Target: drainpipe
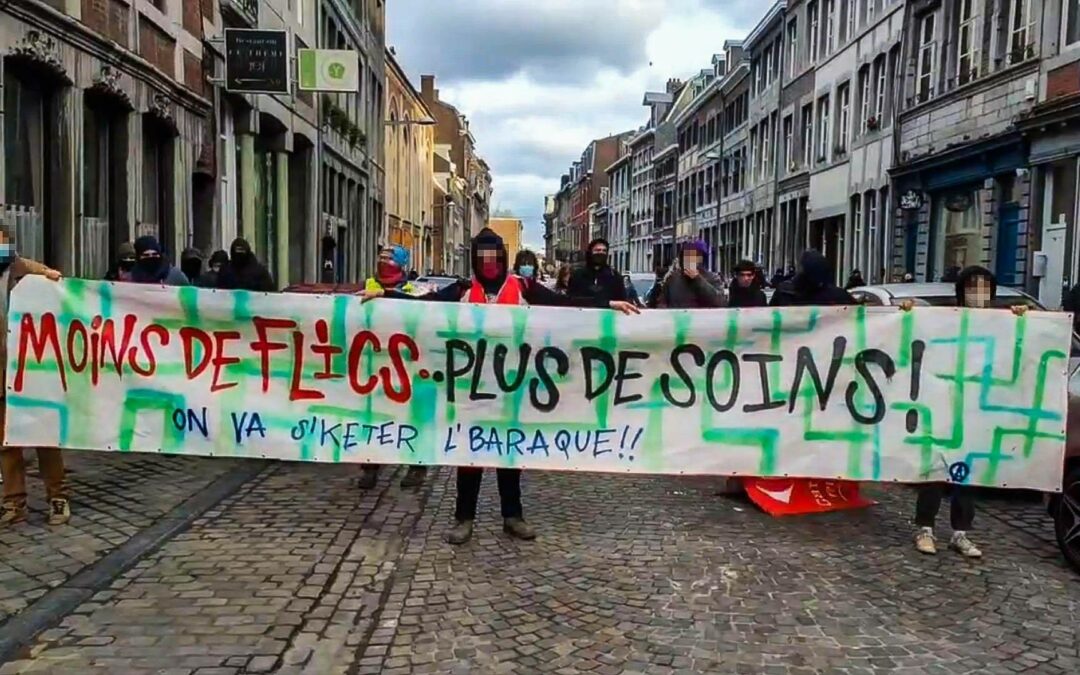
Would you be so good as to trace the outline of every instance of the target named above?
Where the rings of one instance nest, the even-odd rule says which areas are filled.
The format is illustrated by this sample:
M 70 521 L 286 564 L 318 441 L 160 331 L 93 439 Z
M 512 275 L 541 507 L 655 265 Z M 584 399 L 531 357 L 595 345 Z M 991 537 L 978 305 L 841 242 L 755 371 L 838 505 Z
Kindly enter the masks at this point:
M 901 139 L 901 107 L 907 108 L 905 96 L 907 81 L 906 72 L 910 54 L 910 48 L 908 36 L 908 27 L 912 18 L 912 1 L 905 5 L 900 37 L 901 43 L 900 65 L 905 69 L 905 75 L 899 78 L 899 82 L 894 84 L 899 89 L 894 91 L 892 162 L 891 167 L 899 167 L 901 159 L 900 143 Z M 889 216 L 883 234 L 885 238 L 884 245 L 884 259 L 886 274 L 890 274 L 894 267 L 894 223 L 898 218 L 892 204 L 899 204 L 898 186 L 889 178 Z M 880 280 L 886 284 L 888 278 Z
M 780 16 L 781 56 L 779 62 L 780 74 L 777 83 L 777 123 L 782 124 L 783 89 L 786 81 L 785 77 L 787 69 L 785 59 L 788 51 L 786 43 L 786 5 Z M 773 162 L 773 184 L 774 189 L 773 204 L 773 218 L 777 233 L 783 235 L 779 230 L 779 181 L 780 169 L 778 160 L 779 156 L 779 136 L 770 124 L 770 132 L 776 142 L 772 142 Z M 780 253 L 782 264 L 786 264 L 783 249 Z M 770 266 L 766 264 L 766 273 Z M 776 260 L 770 260 L 772 264 Z M 775 264 L 771 267 L 775 269 Z

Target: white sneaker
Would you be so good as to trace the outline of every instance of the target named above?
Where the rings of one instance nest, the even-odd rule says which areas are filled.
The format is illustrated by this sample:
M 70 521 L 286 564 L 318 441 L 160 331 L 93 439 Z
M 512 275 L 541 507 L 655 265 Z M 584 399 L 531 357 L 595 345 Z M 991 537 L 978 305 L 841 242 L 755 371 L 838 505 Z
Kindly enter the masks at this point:
M 962 531 L 955 531 L 950 542 L 950 547 L 965 557 L 972 558 L 980 558 L 982 554 L 981 550 L 976 547 L 968 538 L 966 532 Z
M 937 550 L 933 529 L 929 527 L 922 527 L 917 530 L 915 536 L 915 546 L 918 551 L 922 553 L 931 555 L 936 554 Z

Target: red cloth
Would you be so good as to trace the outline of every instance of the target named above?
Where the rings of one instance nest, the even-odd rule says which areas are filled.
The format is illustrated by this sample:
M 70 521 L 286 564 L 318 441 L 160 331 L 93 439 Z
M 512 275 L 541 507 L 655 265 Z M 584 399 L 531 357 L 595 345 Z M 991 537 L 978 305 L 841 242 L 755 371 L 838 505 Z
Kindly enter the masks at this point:
M 508 275 L 492 304 L 525 305 L 522 282 L 516 275 Z M 469 303 L 488 304 L 486 293 L 483 287 L 477 280 L 473 279 L 471 287 L 464 299 Z
M 858 482 L 805 478 L 779 479 L 745 478 L 743 482 L 748 496 L 755 504 L 767 513 L 774 516 L 810 514 L 867 507 L 876 503 L 861 497 Z

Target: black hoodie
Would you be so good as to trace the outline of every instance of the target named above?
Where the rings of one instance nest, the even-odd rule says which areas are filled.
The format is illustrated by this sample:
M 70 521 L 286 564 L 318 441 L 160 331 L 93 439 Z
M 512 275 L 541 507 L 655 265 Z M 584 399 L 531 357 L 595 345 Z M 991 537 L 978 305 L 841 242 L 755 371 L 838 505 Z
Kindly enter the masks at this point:
M 494 231 L 489 228 L 485 227 L 474 237 L 471 243 L 471 261 L 474 277 L 484 288 L 486 294 L 493 295 L 497 294 L 505 282 L 508 272 L 508 257 L 505 245 L 501 237 Z M 497 251 L 497 258 L 501 271 L 500 275 L 493 279 L 485 279 L 480 276 L 481 265 L 479 252 L 484 249 Z
M 576 300 L 580 306 L 593 306 L 598 302 L 602 301 L 605 308 L 611 301 L 626 301 L 626 289 L 620 274 L 609 265 L 606 261 L 600 264 L 593 260 L 591 252 L 594 245 L 601 244 L 608 246 L 607 240 L 598 238 L 591 241 L 585 251 L 586 257 L 586 262 L 584 266 L 577 269 L 572 273 L 569 283 L 568 295 Z
M 800 260 L 800 270 L 793 280 L 782 283 L 773 296 L 769 306 L 834 306 L 858 304 L 848 292 L 836 286 L 833 280 L 833 271 L 825 256 L 819 252 L 811 249 L 804 252 Z
M 736 277 L 741 272 L 752 272 L 756 274 L 749 287 L 741 287 L 737 278 L 730 281 L 728 307 L 764 307 L 768 305 L 768 301 L 756 272 L 756 267 L 751 261 L 740 261 L 735 268 Z
M 230 247 L 230 261 L 223 266 L 218 276 L 218 288 L 232 290 L 244 290 L 260 292 L 272 292 L 277 290 L 272 276 L 264 265 L 259 262 L 246 239 L 238 236 Z

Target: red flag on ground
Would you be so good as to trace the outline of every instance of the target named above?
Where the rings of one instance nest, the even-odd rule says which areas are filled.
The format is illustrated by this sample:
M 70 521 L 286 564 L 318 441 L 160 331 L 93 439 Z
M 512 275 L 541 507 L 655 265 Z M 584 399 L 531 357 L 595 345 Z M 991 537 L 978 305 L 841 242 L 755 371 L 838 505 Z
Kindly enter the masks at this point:
M 877 503 L 861 497 L 858 482 L 818 479 L 772 479 L 746 478 L 743 481 L 748 497 L 759 507 L 772 516 L 799 515 L 867 507 Z

